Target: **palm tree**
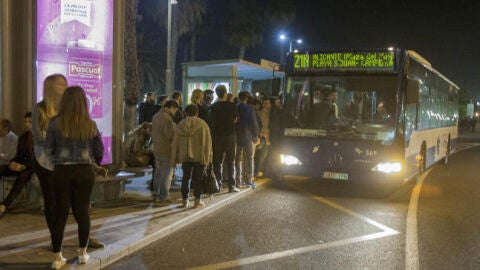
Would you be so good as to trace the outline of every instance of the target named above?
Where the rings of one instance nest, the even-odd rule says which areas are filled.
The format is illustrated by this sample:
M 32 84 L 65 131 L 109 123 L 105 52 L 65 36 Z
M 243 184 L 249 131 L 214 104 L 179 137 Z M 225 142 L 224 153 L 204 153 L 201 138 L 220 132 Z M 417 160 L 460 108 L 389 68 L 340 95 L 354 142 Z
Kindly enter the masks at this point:
M 137 51 L 138 61 L 139 83 L 139 87 L 145 91 L 159 92 L 160 88 L 164 88 L 165 80 L 164 82 L 165 66 L 162 60 L 166 58 L 164 42 L 163 34 L 152 20 L 146 18 L 139 14 L 140 19 L 137 22 Z
M 238 49 L 238 54 L 240 59 L 243 59 L 247 48 L 253 47 L 261 42 L 263 38 L 262 35 L 262 30 L 263 32 L 261 17 L 262 13 L 260 8 L 254 0 L 237 0 L 230 2 L 230 14 L 224 28 L 223 35 L 226 42 L 231 46 Z
M 172 16 L 173 20 L 172 20 L 171 55 L 171 60 L 172 70 L 175 70 L 176 64 L 176 59 L 178 44 L 179 40 L 182 35 L 189 35 L 193 43 L 196 41 L 196 37 L 194 33 L 196 28 L 201 24 L 206 11 L 206 7 L 205 0 L 178 0 L 178 4 L 172 7 Z M 172 72 L 172 82 L 175 82 L 175 72 Z
M 172 5 L 171 54 L 171 58 L 172 70 L 175 70 L 178 43 L 181 36 L 195 32 L 196 27 L 202 23 L 203 17 L 206 11 L 206 7 L 205 0 L 177 0 L 177 4 Z M 166 32 L 167 26 L 167 1 L 149 0 L 142 0 L 142 9 L 141 13 L 147 18 L 152 20 Z M 172 82 L 174 82 L 175 74 L 176 73 L 172 72 Z
M 136 106 L 138 101 L 139 91 L 138 65 L 136 39 L 136 21 L 138 0 L 125 1 L 126 5 L 125 16 L 125 89 L 125 94 L 124 98 L 125 104 L 125 114 L 124 131 L 126 135 L 134 126 L 136 121 Z
M 266 18 L 266 23 L 273 27 L 274 31 L 276 30 L 283 29 L 290 25 L 294 21 L 296 13 L 295 10 L 295 4 L 293 0 L 270 0 L 267 5 L 265 14 L 266 12 L 265 20 Z

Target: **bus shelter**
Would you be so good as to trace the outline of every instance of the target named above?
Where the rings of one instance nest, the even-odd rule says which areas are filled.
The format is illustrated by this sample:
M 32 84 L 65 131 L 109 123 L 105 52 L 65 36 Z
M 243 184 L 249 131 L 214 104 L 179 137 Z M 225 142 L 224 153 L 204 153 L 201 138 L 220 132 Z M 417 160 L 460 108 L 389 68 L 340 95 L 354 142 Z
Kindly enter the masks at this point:
M 182 63 L 182 76 L 183 94 L 185 99 L 190 100 L 191 93 L 195 89 L 207 90 L 208 89 L 214 90 L 216 86 L 224 84 L 230 93 L 237 97 L 239 91 L 246 90 L 253 94 L 263 92 L 267 94 L 278 93 L 284 78 L 284 72 L 279 70 L 281 65 L 261 58 L 260 64 L 250 62 L 240 59 L 235 59 L 231 60 L 224 60 L 197 62 Z

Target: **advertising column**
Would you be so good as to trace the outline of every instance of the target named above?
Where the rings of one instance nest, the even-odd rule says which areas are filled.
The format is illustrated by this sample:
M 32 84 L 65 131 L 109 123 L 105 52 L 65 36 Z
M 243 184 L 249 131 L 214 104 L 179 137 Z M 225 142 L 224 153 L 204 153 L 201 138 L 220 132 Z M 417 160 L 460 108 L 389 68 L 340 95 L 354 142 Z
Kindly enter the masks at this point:
M 37 0 L 37 57 L 36 61 L 37 101 L 42 99 L 44 78 L 57 72 L 66 76 L 69 86 L 77 85 L 83 87 L 88 100 L 88 107 L 91 117 L 96 123 L 102 135 L 102 139 L 105 147 L 105 152 L 102 164 L 112 163 L 112 78 L 113 28 L 113 16 L 114 0 Z

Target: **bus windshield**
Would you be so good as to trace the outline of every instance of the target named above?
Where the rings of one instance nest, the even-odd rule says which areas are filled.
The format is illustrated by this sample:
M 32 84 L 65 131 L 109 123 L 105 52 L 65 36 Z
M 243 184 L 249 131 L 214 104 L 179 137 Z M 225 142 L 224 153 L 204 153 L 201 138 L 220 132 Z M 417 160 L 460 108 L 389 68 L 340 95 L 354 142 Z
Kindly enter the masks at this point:
M 287 84 L 285 102 L 290 117 L 285 126 L 285 136 L 304 136 L 309 137 L 328 136 L 357 139 L 374 140 L 380 140 L 384 144 L 390 144 L 393 140 L 397 117 L 397 79 L 395 75 L 389 76 L 370 75 L 366 76 L 298 77 L 289 77 Z

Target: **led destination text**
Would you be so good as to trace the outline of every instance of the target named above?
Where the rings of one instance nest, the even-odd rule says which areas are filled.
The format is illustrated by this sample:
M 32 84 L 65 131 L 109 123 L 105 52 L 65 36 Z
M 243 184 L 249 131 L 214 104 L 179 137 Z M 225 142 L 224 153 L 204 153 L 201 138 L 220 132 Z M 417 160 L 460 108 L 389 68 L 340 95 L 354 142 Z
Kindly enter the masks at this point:
M 340 52 L 342 53 L 316 53 L 294 54 L 294 69 L 300 71 L 306 69 L 350 69 L 354 70 L 371 69 L 392 70 L 394 66 L 394 52 L 350 52 L 346 53 Z

